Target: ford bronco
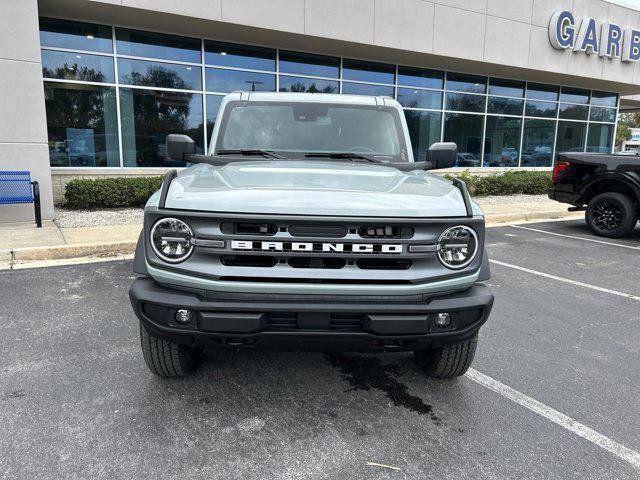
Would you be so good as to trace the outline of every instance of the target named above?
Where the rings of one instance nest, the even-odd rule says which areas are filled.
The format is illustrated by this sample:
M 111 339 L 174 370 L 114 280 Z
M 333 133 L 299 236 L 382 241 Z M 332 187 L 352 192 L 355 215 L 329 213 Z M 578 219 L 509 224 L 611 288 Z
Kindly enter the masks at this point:
M 187 375 L 197 367 L 202 351 L 218 347 L 359 351 L 413 351 L 415 359 L 427 375 L 444 379 L 462 375 L 473 361 L 479 327 L 488 319 L 494 296 L 482 282 L 489 279 L 489 265 L 484 245 L 484 216 L 470 197 L 463 182 L 426 173 L 427 169 L 453 167 L 458 152 L 455 143 L 433 143 L 423 161 L 415 161 L 402 106 L 391 98 L 342 95 L 238 92 L 223 98 L 206 155 L 196 155 L 194 140 L 181 134 L 167 136 L 167 157 L 194 165 L 166 174 L 161 189 L 151 197 L 145 207 L 144 226 L 135 255 L 134 270 L 139 276 L 130 289 L 131 304 L 140 322 L 141 342 L 145 363 L 154 374 L 167 377 Z

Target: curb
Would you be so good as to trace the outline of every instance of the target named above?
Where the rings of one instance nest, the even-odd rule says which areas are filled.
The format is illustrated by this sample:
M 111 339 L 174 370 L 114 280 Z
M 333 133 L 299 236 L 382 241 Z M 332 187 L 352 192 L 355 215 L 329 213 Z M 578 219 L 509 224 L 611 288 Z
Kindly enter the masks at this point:
M 62 259 L 83 257 L 95 255 L 101 256 L 104 255 L 129 254 L 134 252 L 136 247 L 137 241 L 120 241 L 122 242 L 100 243 L 93 243 L 64 245 L 49 247 L 39 247 L 17 248 L 13 250 L 9 260 L 13 262 Z
M 575 219 L 584 218 L 584 212 L 572 212 L 556 210 L 552 211 L 528 212 L 515 214 L 489 214 L 485 215 L 485 221 L 488 226 L 507 223 L 525 222 L 529 221 L 540 220 L 571 219 Z

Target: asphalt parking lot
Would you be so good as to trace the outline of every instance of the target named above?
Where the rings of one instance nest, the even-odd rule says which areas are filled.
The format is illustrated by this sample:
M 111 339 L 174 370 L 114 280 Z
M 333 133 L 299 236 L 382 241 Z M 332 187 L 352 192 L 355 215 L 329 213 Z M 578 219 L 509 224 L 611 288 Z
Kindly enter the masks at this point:
M 191 378 L 166 381 L 152 376 L 144 365 L 138 342 L 138 326 L 126 295 L 132 279 L 131 262 L 119 261 L 0 272 L 0 478 L 223 478 L 227 479 L 306 478 L 381 478 L 636 479 L 640 472 L 640 378 L 640 228 L 627 239 L 611 240 L 592 237 L 581 220 L 488 228 L 487 248 L 493 261 L 491 285 L 497 298 L 491 318 L 481 331 L 474 371 L 454 382 L 425 379 L 408 354 L 377 355 L 247 351 L 209 353 L 203 367 Z M 582 428 L 562 415 L 592 429 L 582 436 L 575 433 Z

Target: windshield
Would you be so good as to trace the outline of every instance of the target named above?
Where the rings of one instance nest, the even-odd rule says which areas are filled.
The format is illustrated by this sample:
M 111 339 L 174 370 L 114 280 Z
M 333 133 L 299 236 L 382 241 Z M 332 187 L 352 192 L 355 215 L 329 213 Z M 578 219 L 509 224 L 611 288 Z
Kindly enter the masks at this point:
M 264 150 L 286 155 L 291 154 L 297 155 L 312 153 L 350 153 L 366 155 L 381 161 L 396 162 L 408 161 L 400 116 L 395 108 L 377 106 L 290 102 L 229 102 L 221 123 L 216 147 L 216 151 L 233 150 Z

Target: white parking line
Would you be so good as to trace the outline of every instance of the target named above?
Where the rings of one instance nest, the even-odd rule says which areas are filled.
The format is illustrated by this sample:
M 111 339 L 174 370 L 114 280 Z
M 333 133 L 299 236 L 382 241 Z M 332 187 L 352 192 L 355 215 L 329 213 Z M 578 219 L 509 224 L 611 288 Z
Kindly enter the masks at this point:
M 518 270 L 543 277 L 562 282 L 614 295 L 637 301 L 640 301 L 640 296 L 605 288 L 585 283 L 562 277 L 515 265 L 491 259 L 489 259 L 490 263 L 491 263 Z
M 573 235 L 569 235 L 537 229 L 535 228 L 525 227 L 518 225 L 510 225 L 510 227 L 520 229 L 552 235 L 573 239 L 575 239 L 612 246 L 630 249 L 636 250 L 640 250 L 640 246 L 635 246 L 622 244 L 611 242 Z
M 640 470 L 640 453 L 616 442 L 570 417 L 478 371 L 472 368 L 467 371 L 466 376 L 477 383 L 499 394 L 583 438 L 608 451 Z

